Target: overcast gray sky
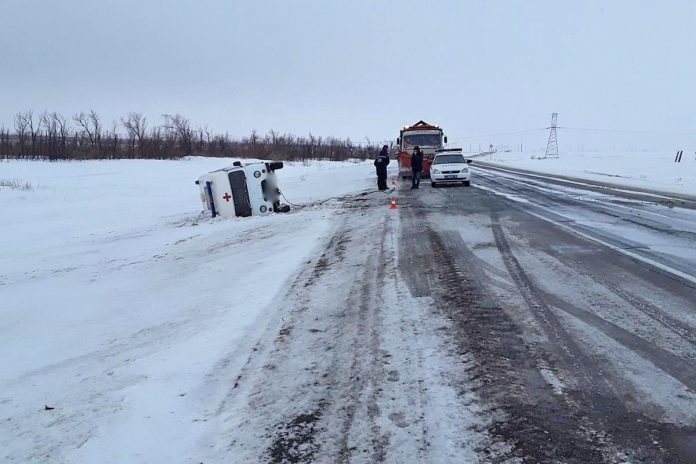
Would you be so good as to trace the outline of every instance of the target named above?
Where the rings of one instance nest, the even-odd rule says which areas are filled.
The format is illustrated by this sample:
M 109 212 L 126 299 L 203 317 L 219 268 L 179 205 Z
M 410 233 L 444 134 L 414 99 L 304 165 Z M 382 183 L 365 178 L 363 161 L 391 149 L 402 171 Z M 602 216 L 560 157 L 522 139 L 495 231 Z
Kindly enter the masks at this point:
M 572 127 L 686 132 L 696 130 L 696 3 L 692 0 L 572 0 L 346 1 L 310 0 L 189 0 L 0 0 L 0 124 L 11 125 L 13 113 L 21 110 L 73 112 L 95 108 L 107 123 L 130 111 L 144 112 L 154 122 L 163 113 L 182 113 L 196 124 L 242 136 L 253 130 L 349 136 L 356 140 L 394 138 L 400 126 L 422 119 L 442 124 L 453 139 L 467 141 L 469 136 L 544 127 L 553 111 L 560 113 L 560 124 Z

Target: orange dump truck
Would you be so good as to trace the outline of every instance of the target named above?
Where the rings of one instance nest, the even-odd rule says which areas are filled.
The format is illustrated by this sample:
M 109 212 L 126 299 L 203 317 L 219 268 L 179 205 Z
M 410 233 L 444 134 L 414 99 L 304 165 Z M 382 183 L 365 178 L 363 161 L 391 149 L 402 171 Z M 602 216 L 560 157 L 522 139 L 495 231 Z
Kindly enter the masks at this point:
M 443 135 L 443 131 L 439 126 L 429 124 L 422 120 L 415 124 L 403 127 L 397 140 L 397 157 L 399 168 L 399 174 L 401 178 L 412 177 L 411 168 L 410 157 L 415 147 L 419 146 L 424 156 L 423 167 L 423 176 L 427 178 L 430 174 L 430 168 L 435 152 L 443 147 L 447 142 L 447 137 Z

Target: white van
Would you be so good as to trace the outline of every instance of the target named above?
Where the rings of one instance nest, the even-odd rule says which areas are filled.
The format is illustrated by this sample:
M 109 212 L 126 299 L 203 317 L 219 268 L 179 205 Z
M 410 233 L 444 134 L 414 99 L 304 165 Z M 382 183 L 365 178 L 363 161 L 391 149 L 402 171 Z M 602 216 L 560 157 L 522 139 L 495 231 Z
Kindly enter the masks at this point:
M 202 175 L 195 183 L 199 185 L 201 201 L 205 210 L 213 217 L 219 216 L 226 217 L 245 217 L 270 214 L 274 212 L 289 212 L 289 206 L 280 204 L 280 192 L 275 171 L 283 167 L 283 162 L 256 162 L 244 164 L 238 161 L 231 166 Z

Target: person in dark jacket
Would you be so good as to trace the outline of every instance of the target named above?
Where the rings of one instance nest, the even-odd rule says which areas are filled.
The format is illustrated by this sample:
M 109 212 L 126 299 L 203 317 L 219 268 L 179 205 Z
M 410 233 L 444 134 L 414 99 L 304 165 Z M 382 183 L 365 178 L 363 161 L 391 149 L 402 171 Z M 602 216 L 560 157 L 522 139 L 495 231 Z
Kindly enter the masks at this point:
M 423 166 L 423 155 L 419 147 L 416 146 L 411 156 L 412 182 L 412 189 L 418 189 L 420 182 L 422 174 Z
M 378 188 L 381 191 L 387 190 L 387 167 L 390 161 L 388 151 L 388 146 L 384 145 L 380 153 L 374 162 L 376 169 Z

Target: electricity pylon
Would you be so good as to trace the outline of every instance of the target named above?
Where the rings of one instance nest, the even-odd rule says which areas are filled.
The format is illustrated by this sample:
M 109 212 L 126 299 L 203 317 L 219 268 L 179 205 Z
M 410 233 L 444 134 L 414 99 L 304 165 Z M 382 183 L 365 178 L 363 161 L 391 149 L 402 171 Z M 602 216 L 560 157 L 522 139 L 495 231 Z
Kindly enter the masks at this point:
M 558 148 L 557 133 L 557 113 L 552 113 L 552 117 L 551 126 L 546 129 L 550 129 L 550 133 L 545 154 L 545 158 L 559 158 Z

